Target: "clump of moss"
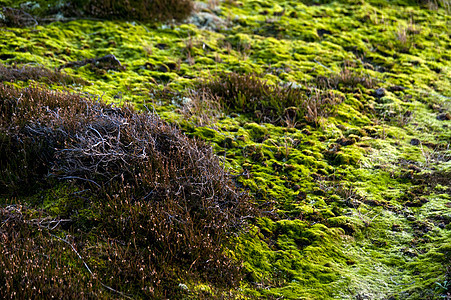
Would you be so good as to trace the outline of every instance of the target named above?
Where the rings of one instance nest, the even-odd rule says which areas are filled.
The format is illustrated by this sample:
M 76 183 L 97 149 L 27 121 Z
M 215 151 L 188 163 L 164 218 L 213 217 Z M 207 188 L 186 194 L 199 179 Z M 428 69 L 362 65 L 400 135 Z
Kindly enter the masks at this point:
M 69 194 L 64 201 L 68 203 L 63 216 L 71 221 L 68 230 L 78 232 L 77 238 L 83 240 L 93 233 L 100 240 L 94 248 L 79 248 L 92 262 L 90 267 L 98 278 L 106 278 L 103 283 L 114 289 L 143 297 L 155 297 L 178 293 L 176 286 L 179 278 L 200 278 L 219 285 L 232 286 L 239 283 L 241 266 L 224 254 L 224 247 L 230 234 L 237 231 L 244 223 L 244 217 L 253 214 L 246 194 L 237 191 L 209 146 L 198 140 L 190 139 L 154 115 L 136 113 L 131 107 L 119 108 L 71 94 L 64 94 L 36 88 L 19 89 L 0 84 L 0 166 L 0 189 L 3 194 L 15 195 L 50 188 L 58 182 L 66 182 L 79 192 Z M 22 290 L 12 278 L 7 284 L 21 294 Z M 7 261 L 11 253 L 5 250 L 0 255 L 0 261 Z M 79 204 L 69 206 L 74 199 Z M 41 287 L 36 283 L 36 291 Z
M 248 114 L 253 114 L 258 121 L 292 126 L 298 121 L 305 121 L 316 123 L 319 117 L 328 115 L 333 109 L 334 105 L 340 103 L 341 99 L 332 93 L 312 88 L 302 88 L 291 85 L 273 85 L 254 74 L 246 74 L 242 75 L 235 73 L 224 73 L 206 82 L 201 83 L 200 87 L 217 98 L 220 103 L 227 111 Z

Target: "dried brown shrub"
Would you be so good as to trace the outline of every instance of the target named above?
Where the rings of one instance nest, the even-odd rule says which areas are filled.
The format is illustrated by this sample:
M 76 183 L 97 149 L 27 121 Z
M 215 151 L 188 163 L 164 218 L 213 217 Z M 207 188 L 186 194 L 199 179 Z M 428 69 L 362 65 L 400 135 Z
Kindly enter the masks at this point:
M 73 77 L 69 75 L 62 73 L 58 71 L 53 71 L 43 67 L 39 66 L 6 66 L 0 63 L 0 82 L 9 81 L 7 82 L 25 81 L 32 80 L 47 83 L 56 83 L 64 85 L 77 84 L 88 84 L 88 82 L 82 79 Z
M 220 102 L 215 95 L 210 94 L 208 91 L 200 89 L 202 90 L 188 90 L 186 97 L 182 97 L 182 113 L 186 119 L 191 120 L 195 124 L 199 126 L 204 126 L 214 122 L 221 116 L 222 110 Z
M 2 11 L 3 18 L 0 18 L 0 26 L 13 27 L 21 27 L 36 26 L 38 23 L 34 17 L 28 13 L 22 10 L 9 7 L 4 7 L 3 6 Z
M 334 105 L 338 104 L 341 100 L 332 93 L 323 91 L 315 88 L 303 87 L 296 87 L 292 85 L 272 85 L 254 74 L 248 75 L 242 75 L 235 73 L 225 73 L 217 76 L 206 82 L 200 83 L 200 89 L 217 98 L 222 106 L 228 111 L 249 114 L 254 114 L 258 121 L 268 122 L 277 124 L 288 125 L 301 121 L 306 121 L 314 123 L 318 122 L 318 118 L 326 116 L 332 112 Z
M 193 2 L 190 0 L 111 0 L 74 0 L 73 4 L 83 10 L 85 14 L 93 17 L 105 19 L 120 19 L 127 20 L 150 21 L 170 21 L 174 20 L 179 21 L 184 19 L 190 15 L 193 9 Z
M 66 211 L 66 217 L 72 219 L 71 230 L 81 230 L 80 239 L 95 234 L 99 242 L 96 246 L 84 249 L 80 246 L 79 251 L 91 259 L 91 267 L 97 276 L 105 279 L 103 283 L 117 290 L 141 297 L 157 297 L 175 295 L 180 291 L 177 287 L 180 278 L 192 277 L 208 280 L 214 284 L 230 286 L 239 283 L 241 265 L 224 255 L 224 247 L 228 242 L 229 236 L 243 226 L 244 218 L 252 213 L 247 196 L 237 191 L 219 163 L 210 146 L 198 140 L 192 140 L 154 115 L 136 113 L 131 107 L 120 108 L 89 100 L 77 95 L 65 94 L 34 88 L 19 90 L 0 83 L 0 166 L 0 188 L 2 193 L 23 193 L 29 185 L 28 193 L 39 187 L 47 187 L 57 181 L 69 182 L 81 192 L 67 195 L 67 199 L 82 197 L 83 207 L 71 207 L 72 211 Z
M 366 88 L 373 88 L 377 85 L 377 80 L 368 75 L 363 72 L 359 71 L 355 71 L 345 66 L 338 74 L 334 74 L 328 77 L 323 76 L 319 76 L 314 82 L 319 88 L 324 89 L 335 89 L 340 90 L 352 88 L 351 89 L 357 88 L 360 85 Z
M 94 280 L 79 260 L 75 252 L 66 244 L 51 236 L 50 232 L 31 224 L 33 221 L 28 220 L 24 214 L 28 210 L 20 205 L 12 205 L 0 209 L 0 298 L 5 299 L 45 299 L 56 298 L 63 299 L 86 298 L 93 297 L 99 299 L 105 299 L 105 291 L 101 289 L 99 283 Z

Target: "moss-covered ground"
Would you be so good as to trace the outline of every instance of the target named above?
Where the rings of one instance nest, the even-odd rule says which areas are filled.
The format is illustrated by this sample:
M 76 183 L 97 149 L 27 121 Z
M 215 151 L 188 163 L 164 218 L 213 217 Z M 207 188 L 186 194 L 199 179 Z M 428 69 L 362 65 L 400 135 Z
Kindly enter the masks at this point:
M 302 299 L 438 299 L 450 297 L 451 267 L 451 55 L 450 14 L 446 7 L 428 7 L 404 1 L 371 0 L 330 2 L 306 1 L 232 1 L 199 2 L 194 18 L 180 24 L 143 24 L 131 21 L 66 20 L 24 28 L 0 28 L 0 61 L 6 65 L 35 65 L 56 68 L 67 63 L 113 54 L 121 63 L 125 70 L 103 70 L 89 64 L 76 68 L 64 68 L 62 72 L 89 81 L 88 85 L 62 86 L 46 83 L 49 87 L 94 95 L 108 102 L 132 102 L 137 108 L 156 112 L 164 119 L 179 126 L 186 134 L 209 141 L 240 189 L 248 192 L 263 211 L 262 216 L 251 220 L 249 233 L 237 236 L 229 250 L 230 256 L 243 261 L 246 277 L 239 288 L 228 293 L 229 297 L 246 298 Z M 200 126 L 195 115 L 188 117 L 184 113 L 184 103 L 190 101 L 187 90 L 221 72 L 258 73 L 272 84 L 312 85 L 321 77 L 341 77 L 347 69 L 373 81 L 373 86 L 339 84 L 327 87 L 342 99 L 332 113 L 313 122 L 285 119 L 285 125 L 257 122 L 254 116 L 225 111 Z M 213 283 L 188 282 L 179 285 L 193 298 L 220 297 Z M 44 206 L 50 213 L 58 216 L 64 196 Z M 174 92 L 170 100 L 157 97 L 162 90 Z M 55 1 L 37 1 L 36 11 L 47 5 L 55 5 Z M 0 4 L 20 6 L 20 2 L 0 0 Z M 33 83 L 16 81 L 10 84 L 25 86 Z

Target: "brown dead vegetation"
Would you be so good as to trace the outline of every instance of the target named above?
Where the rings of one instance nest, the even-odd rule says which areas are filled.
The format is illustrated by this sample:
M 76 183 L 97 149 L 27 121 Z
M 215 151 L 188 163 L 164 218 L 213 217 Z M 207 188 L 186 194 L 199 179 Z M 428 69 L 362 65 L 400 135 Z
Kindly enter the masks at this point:
M 309 87 L 296 87 L 292 85 L 272 85 L 255 74 L 247 75 L 242 75 L 234 73 L 219 74 L 208 81 L 200 83 L 200 88 L 203 92 L 215 97 L 222 107 L 227 111 L 254 115 L 259 122 L 267 122 L 291 127 L 295 126 L 297 122 L 306 122 L 317 124 L 320 118 L 330 115 L 334 111 L 334 106 L 342 101 L 341 98 L 330 92 L 315 88 Z
M 2 7 L 2 12 L 3 18 L 0 18 L 0 27 L 4 26 L 7 27 L 27 27 L 34 26 L 38 25 L 36 18 L 23 10 L 9 7 Z
M 184 19 L 190 15 L 193 9 L 193 2 L 190 0 L 109 0 L 75 0 L 71 2 L 77 7 L 82 9 L 84 15 L 104 19 L 118 19 L 125 20 L 148 21 L 169 21 L 174 20 L 179 21 Z
M 28 27 L 58 21 L 66 22 L 82 18 L 96 20 L 124 20 L 148 22 L 166 22 L 181 21 L 189 16 L 194 11 L 194 5 L 192 0 L 74 0 L 72 1 L 61 1 L 56 5 L 49 5 L 43 8 L 35 15 L 36 12 L 25 9 L 20 9 L 16 7 L 0 7 L 3 18 L 0 18 L 0 27 Z
M 78 260 L 76 253 L 66 244 L 53 237 L 49 231 L 37 226 L 41 220 L 27 220 L 25 215 L 27 211 L 22 205 L 11 205 L 0 209 L 0 295 L 2 299 L 30 299 L 34 298 L 49 299 L 53 297 L 61 299 L 80 298 L 87 298 L 92 297 L 105 299 L 105 292 L 83 267 L 82 262 Z M 68 261 L 75 262 L 68 265 Z M 72 240 L 71 237 L 65 236 Z
M 315 83 L 319 88 L 324 89 L 332 89 L 341 90 L 352 89 L 356 88 L 360 86 L 371 89 L 375 87 L 378 81 L 365 73 L 360 71 L 355 71 L 345 66 L 340 72 L 327 77 L 323 76 L 316 77 Z
M 21 66 L 7 66 L 0 63 L 0 82 L 8 82 L 25 81 L 32 80 L 49 84 L 54 83 L 65 85 L 78 84 L 85 85 L 89 83 L 82 79 L 78 78 L 56 71 L 50 70 L 41 66 L 29 66 L 25 65 Z
M 49 295 L 59 297 L 65 290 L 65 276 L 69 276 L 69 282 L 90 282 L 92 278 L 102 278 L 101 284 L 121 293 L 147 298 L 174 297 L 182 291 L 177 287 L 180 280 L 206 280 L 219 286 L 237 285 L 241 277 L 240 264 L 223 254 L 230 235 L 242 228 L 245 219 L 254 216 L 247 195 L 238 191 L 219 163 L 210 146 L 198 140 L 190 139 L 154 115 L 137 113 L 130 107 L 116 107 L 71 94 L 54 92 L 37 88 L 18 89 L 0 83 L 0 193 L 11 199 L 15 195 L 32 195 L 41 190 L 53 191 L 62 184 L 69 186 L 73 192 L 53 199 L 59 203 L 58 217 L 40 208 L 30 209 L 27 217 L 37 213 L 51 219 L 57 224 L 60 217 L 69 220 L 62 231 L 60 225 L 42 228 L 40 221 L 25 223 L 35 229 L 27 231 L 22 222 L 14 228 L 15 218 L 2 211 L 2 227 L 6 226 L 0 235 L 12 242 L 0 246 L 0 261 L 12 275 L 4 276 L 0 289 L 0 297 L 10 297 L 10 290 L 2 287 L 11 286 L 19 298 L 27 298 L 31 290 L 49 289 Z M 38 233 L 42 242 L 38 252 L 53 259 L 54 243 L 47 239 L 68 232 L 74 232 L 77 247 L 62 252 L 64 261 L 55 260 L 51 263 L 80 265 L 67 275 L 62 267 L 56 269 L 52 275 L 55 279 L 46 282 L 32 281 L 26 289 L 19 284 L 24 280 L 29 258 L 37 266 L 31 273 L 41 268 L 45 270 L 49 260 L 41 261 L 34 256 L 20 255 L 14 256 L 16 269 L 8 267 L 13 254 L 12 243 L 29 251 L 34 247 L 29 240 Z M 76 292 L 98 295 L 98 281 L 85 287 L 74 284 L 71 288 Z M 86 265 L 80 263 L 82 258 L 93 273 L 86 275 Z M 38 207 L 45 201 L 38 197 L 34 202 Z M 73 256 L 74 249 L 80 254 L 79 259 Z

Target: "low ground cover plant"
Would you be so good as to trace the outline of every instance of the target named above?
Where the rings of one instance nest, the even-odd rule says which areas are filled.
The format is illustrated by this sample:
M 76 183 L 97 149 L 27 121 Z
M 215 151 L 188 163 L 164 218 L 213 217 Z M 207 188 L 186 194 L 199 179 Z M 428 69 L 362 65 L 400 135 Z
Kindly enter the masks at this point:
M 129 1 L 123 0 L 76 0 L 72 2 L 74 6 L 81 9 L 85 15 L 98 18 L 107 19 L 117 19 L 143 21 L 170 21 L 175 20 L 179 21 L 184 19 L 190 15 L 193 10 L 193 2 L 190 0 L 159 0 L 155 1 L 147 0 L 133 0 Z
M 315 84 L 322 89 L 335 89 L 340 90 L 353 89 L 361 86 L 368 89 L 375 88 L 376 84 L 378 83 L 377 80 L 368 75 L 361 71 L 355 71 L 347 67 L 343 67 L 339 73 L 333 74 L 329 76 L 318 76 L 315 80 Z
M 65 85 L 72 84 L 80 84 L 84 85 L 88 83 L 88 82 L 82 79 L 74 77 L 58 71 L 54 71 L 40 66 L 29 66 L 25 65 L 19 66 L 10 66 L 0 63 L 0 83 L 5 81 L 10 82 L 25 81 L 32 80 L 49 84 L 53 83 Z
M 58 103 L 40 99 L 56 92 L 30 92 L 28 88 L 5 92 L 0 142 L 0 299 L 50 298 L 135 299 L 280 299 L 444 299 L 449 293 L 451 251 L 450 154 L 450 94 L 448 14 L 444 9 L 426 10 L 414 0 L 370 1 L 200 1 L 186 23 L 167 21 L 171 26 L 144 21 L 128 20 L 118 21 L 86 14 L 67 0 L 0 0 L 0 25 L 0 62 L 15 68 L 39 64 L 89 81 L 91 85 L 63 86 L 61 81 L 47 82 L 44 75 L 27 83 L 27 76 L 8 79 L 8 85 L 20 87 L 41 82 L 46 88 L 67 89 L 97 98 L 77 96 L 58 93 Z M 243 109 L 236 97 L 225 98 L 195 83 L 214 80 L 225 72 L 247 73 L 270 87 L 253 90 L 241 82 L 230 85 L 246 96 Z M 128 114 L 128 107 L 104 106 L 96 98 L 111 102 L 132 103 L 144 111 L 155 113 L 193 139 L 186 140 L 172 127 L 155 116 Z M 208 162 L 208 146 L 195 141 L 194 137 L 211 144 L 222 165 L 232 174 L 233 182 L 220 183 L 221 170 Z M 248 208 L 244 189 L 261 210 L 261 218 Z M 289 86 L 301 95 L 292 103 L 285 97 Z M 1 5 L 15 8 L 8 17 L 2 12 Z M 237 198 L 217 189 L 229 186 Z M 249 222 L 244 233 L 239 230 L 244 218 Z
M 240 229 L 253 210 L 247 196 L 237 190 L 208 145 L 198 140 L 190 139 L 154 115 L 139 113 L 126 106 L 121 108 L 88 99 L 79 95 L 57 92 L 35 87 L 19 89 L 0 83 L 0 193 L 10 199 L 19 195 L 31 200 L 22 211 L 3 209 L 0 213 L 2 224 L 1 235 L 5 242 L 0 245 L 0 265 L 6 265 L 14 257 L 17 269 L 2 268 L 1 283 L 0 296 L 8 296 L 13 289 L 19 297 L 30 295 L 32 289 L 46 297 L 61 295 L 66 287 L 78 292 L 100 294 L 95 287 L 108 287 L 117 292 L 145 297 L 161 297 L 168 292 L 174 295 L 183 291 L 176 287 L 180 279 L 193 280 L 208 280 L 222 286 L 233 286 L 239 282 L 241 265 L 224 254 L 229 236 Z M 36 240 L 38 252 L 52 261 L 57 252 L 64 257 L 63 261 L 53 261 L 57 265 L 69 264 L 75 269 L 67 274 L 60 267 L 44 276 L 51 276 L 44 289 L 42 280 L 31 280 L 41 268 L 47 270 L 47 261 L 25 253 L 21 256 L 14 253 L 12 243 L 26 250 L 35 247 L 26 243 L 38 235 Z M 80 286 L 65 286 L 61 281 L 77 281 L 79 277 L 87 282 L 101 277 L 101 283 L 89 284 L 85 290 Z M 62 249 L 54 250 L 54 239 L 60 239 Z M 39 266 L 27 271 L 28 259 Z M 24 279 L 29 283 L 26 288 L 20 284 Z M 67 250 L 67 244 L 74 248 Z
M 72 20 L 75 18 L 85 18 L 115 20 L 125 20 L 147 22 L 166 22 L 181 21 L 187 18 L 194 10 L 194 5 L 192 0 L 159 0 L 155 1 L 149 0 L 74 0 L 72 1 L 42 1 L 19 3 L 12 3 L 12 7 L 6 6 L 0 7 L 0 27 L 26 27 L 35 26 L 39 24 L 65 20 Z
M 221 106 L 225 108 L 228 112 L 234 112 L 248 114 L 252 114 L 258 121 L 284 125 L 296 123 L 298 121 L 306 121 L 312 123 L 317 123 L 320 117 L 326 116 L 333 111 L 333 106 L 341 102 L 340 98 L 332 93 L 315 88 L 305 87 L 298 87 L 291 85 L 273 85 L 269 83 L 255 74 L 222 73 L 208 81 L 200 83 L 200 88 L 209 93 L 219 101 Z

